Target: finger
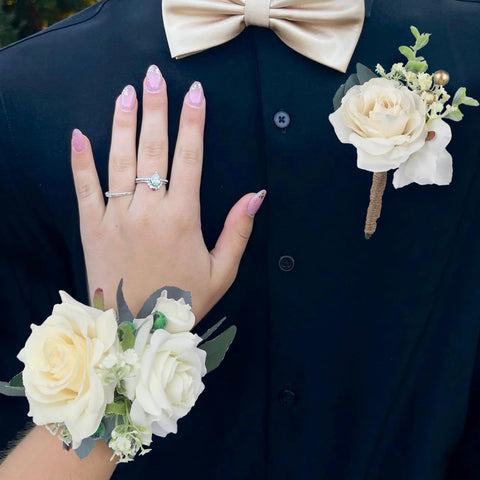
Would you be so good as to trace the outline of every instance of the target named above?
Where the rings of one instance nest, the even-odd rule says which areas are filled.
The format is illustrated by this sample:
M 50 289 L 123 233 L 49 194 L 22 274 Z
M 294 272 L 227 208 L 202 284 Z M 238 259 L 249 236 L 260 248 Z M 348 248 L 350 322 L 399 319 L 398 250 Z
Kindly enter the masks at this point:
M 109 159 L 109 191 L 113 193 L 126 192 L 133 192 L 135 188 L 136 164 L 136 116 L 138 104 L 134 87 L 129 85 L 124 88 L 121 95 L 117 98 L 113 120 L 112 135 Z M 132 197 L 124 197 L 109 199 L 109 206 L 129 205 Z
M 199 195 L 203 153 L 203 135 L 205 119 L 205 100 L 202 85 L 198 82 L 194 82 L 185 97 L 180 120 L 179 129 L 175 151 L 169 188 L 169 193 L 174 201 L 190 209 L 195 205 L 199 206 Z
M 153 65 L 148 68 L 146 77 L 143 84 L 143 107 L 142 122 L 138 152 L 137 177 L 151 177 L 154 172 L 158 172 L 159 176 L 164 179 L 167 174 L 168 164 L 168 128 L 167 105 L 167 95 L 166 84 L 157 66 Z M 140 196 L 146 196 L 153 198 L 147 186 L 139 186 L 136 193 Z
M 226 219 L 224 227 L 211 254 L 212 258 L 212 277 L 218 284 L 223 285 L 226 291 L 233 282 L 236 276 L 241 258 L 248 242 L 253 226 L 254 217 L 261 205 L 266 195 L 266 191 L 262 190 L 256 194 L 248 194 L 241 198 L 231 209 Z
M 99 224 L 101 221 L 105 212 L 105 205 L 101 188 L 96 169 L 90 143 L 87 137 L 83 135 L 80 130 L 76 129 L 72 133 L 71 148 L 71 163 L 76 193 L 78 204 L 81 230 L 85 231 Z

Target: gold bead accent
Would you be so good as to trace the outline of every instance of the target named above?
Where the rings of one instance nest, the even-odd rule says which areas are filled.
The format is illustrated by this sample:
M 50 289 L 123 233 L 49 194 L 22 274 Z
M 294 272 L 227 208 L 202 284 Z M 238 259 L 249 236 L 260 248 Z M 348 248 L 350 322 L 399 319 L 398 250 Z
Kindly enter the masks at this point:
M 422 96 L 427 105 L 431 105 L 435 100 L 436 98 L 434 93 L 430 90 L 427 90 L 422 93 Z
M 447 71 L 443 70 L 437 70 L 433 75 L 433 79 L 435 84 L 442 86 L 446 85 L 449 81 L 449 75 Z

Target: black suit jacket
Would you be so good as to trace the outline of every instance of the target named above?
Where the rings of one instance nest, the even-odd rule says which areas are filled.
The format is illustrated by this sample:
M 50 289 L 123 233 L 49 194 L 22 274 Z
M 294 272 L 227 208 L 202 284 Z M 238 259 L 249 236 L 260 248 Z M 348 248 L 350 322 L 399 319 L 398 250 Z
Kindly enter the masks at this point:
M 106 0 L 0 52 L 0 134 L 2 326 L 0 369 L 3 379 L 20 371 L 21 363 L 12 361 L 28 336 L 30 322 L 42 322 L 58 299 L 57 289 L 64 289 L 80 300 L 87 300 L 75 197 L 69 163 L 69 137 L 76 126 L 91 138 L 100 177 L 105 188 L 114 97 L 130 82 L 140 91 L 144 73 L 152 62 L 160 66 L 169 86 L 171 152 L 174 146 L 182 97 L 194 79 L 203 82 L 208 104 L 202 195 L 202 223 L 207 244 L 212 247 L 229 208 L 242 193 L 268 188 L 268 199 L 259 216 L 235 285 L 203 323 L 201 331 L 224 314 L 239 327 L 238 337 L 222 367 L 206 378 L 206 388 L 193 412 L 179 423 L 179 434 L 156 440 L 153 452 L 117 469 L 114 479 L 149 473 L 186 478 L 230 479 L 427 480 L 480 478 L 479 365 L 476 359 L 480 325 L 480 178 L 480 111 L 466 109 L 464 122 L 452 125 L 453 139 L 448 148 L 454 159 L 454 180 L 449 187 L 411 185 L 395 192 L 389 179 L 378 231 L 370 242 L 362 239 L 371 175 L 356 168 L 354 147 L 339 143 L 328 120 L 332 97 L 346 76 L 303 57 L 287 47 L 269 30 L 251 27 L 229 43 L 183 60 L 170 59 L 163 27 L 160 0 Z M 431 71 L 442 68 L 451 73 L 450 92 L 467 85 L 470 95 L 480 98 L 480 2 L 453 0 L 374 0 L 349 70 L 359 61 L 373 68 L 378 61 L 386 67 L 401 60 L 397 47 L 411 42 L 410 24 L 433 34 L 425 52 Z M 22 426 L 27 408 L 24 400 L 1 398 L 2 434 L 5 443 Z M 286 111 L 292 120 L 287 129 L 278 128 L 273 120 L 277 111 Z

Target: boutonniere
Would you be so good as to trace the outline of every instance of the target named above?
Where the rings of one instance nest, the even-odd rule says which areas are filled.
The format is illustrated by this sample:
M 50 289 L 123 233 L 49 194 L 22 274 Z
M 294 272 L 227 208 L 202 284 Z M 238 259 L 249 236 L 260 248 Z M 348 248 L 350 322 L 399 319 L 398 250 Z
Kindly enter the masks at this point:
M 407 63 L 395 63 L 388 72 L 378 63 L 375 73 L 362 64 L 357 64 L 357 69 L 337 91 L 333 100 L 335 112 L 328 116 L 340 141 L 354 145 L 357 150 L 357 168 L 373 172 L 373 177 L 365 226 L 365 238 L 369 239 L 376 230 L 376 223 L 380 215 L 388 170 L 394 170 L 393 182 L 394 188 L 401 188 L 411 183 L 445 185 L 451 182 L 453 170 L 451 157 L 446 148 L 451 139 L 451 129 L 444 120 L 460 121 L 463 117 L 459 105 L 479 106 L 478 101 L 467 96 L 465 87 L 458 88 L 452 100 L 445 87 L 449 80 L 449 74 L 442 69 L 431 74 L 427 73 L 428 65 L 424 58 L 418 55 L 419 50 L 428 44 L 430 33 L 421 33 L 412 25 L 411 31 L 415 38 L 414 46 L 399 46 L 399 52 L 407 58 Z

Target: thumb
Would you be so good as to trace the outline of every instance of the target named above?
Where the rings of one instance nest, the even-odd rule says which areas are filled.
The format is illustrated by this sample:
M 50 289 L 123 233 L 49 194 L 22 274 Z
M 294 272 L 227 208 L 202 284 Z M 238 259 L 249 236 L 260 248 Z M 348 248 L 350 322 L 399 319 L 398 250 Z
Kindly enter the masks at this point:
M 225 221 L 224 227 L 218 239 L 214 248 L 211 252 L 213 269 L 213 276 L 228 289 L 235 279 L 240 261 L 249 239 L 253 226 L 254 217 L 261 206 L 266 194 L 266 190 L 262 190 L 255 194 L 250 193 L 244 196 L 232 207 Z

